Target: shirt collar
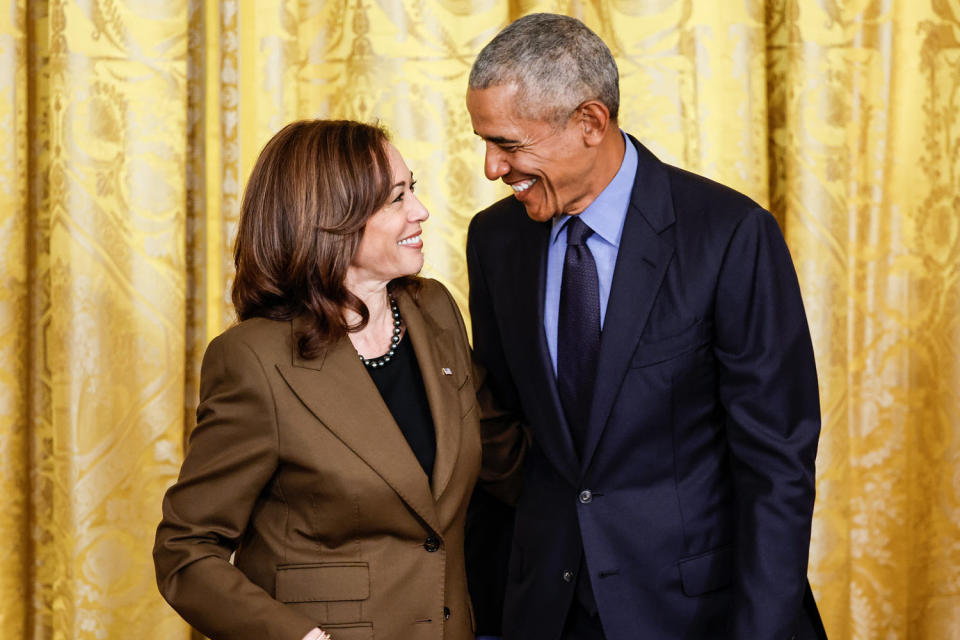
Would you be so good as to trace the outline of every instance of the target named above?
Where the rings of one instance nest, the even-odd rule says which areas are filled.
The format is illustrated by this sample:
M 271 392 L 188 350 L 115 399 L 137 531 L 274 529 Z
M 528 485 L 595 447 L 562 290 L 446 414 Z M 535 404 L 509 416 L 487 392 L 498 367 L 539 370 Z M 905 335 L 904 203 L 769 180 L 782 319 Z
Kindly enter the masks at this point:
M 638 155 L 636 149 L 621 129 L 625 144 L 624 156 L 618 171 L 612 180 L 579 216 L 583 222 L 605 241 L 615 247 L 619 247 L 624 222 L 629 205 L 638 164 Z M 570 215 L 564 215 L 553 220 L 551 231 L 551 244 L 556 241 L 560 232 Z

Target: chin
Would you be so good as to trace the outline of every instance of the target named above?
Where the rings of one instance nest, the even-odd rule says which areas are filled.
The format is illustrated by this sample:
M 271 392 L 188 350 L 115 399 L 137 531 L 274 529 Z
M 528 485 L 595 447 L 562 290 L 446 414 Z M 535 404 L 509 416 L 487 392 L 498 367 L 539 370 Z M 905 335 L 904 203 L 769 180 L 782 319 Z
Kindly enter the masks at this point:
M 414 276 L 418 275 L 421 271 L 425 262 L 422 258 L 417 264 L 410 265 L 410 267 L 402 276 Z
M 548 210 L 540 209 L 536 209 L 525 205 L 525 209 L 528 217 L 537 222 L 545 222 L 555 218 L 554 214 Z

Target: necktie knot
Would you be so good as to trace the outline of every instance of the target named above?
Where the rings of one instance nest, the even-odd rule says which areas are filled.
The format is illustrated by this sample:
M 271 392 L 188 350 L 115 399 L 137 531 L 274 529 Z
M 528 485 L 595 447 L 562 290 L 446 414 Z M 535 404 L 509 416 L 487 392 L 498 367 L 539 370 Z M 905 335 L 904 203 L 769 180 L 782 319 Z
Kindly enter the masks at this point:
M 593 230 L 580 219 L 579 215 L 575 215 L 570 218 L 567 224 L 567 245 L 583 245 L 586 241 L 594 232 Z

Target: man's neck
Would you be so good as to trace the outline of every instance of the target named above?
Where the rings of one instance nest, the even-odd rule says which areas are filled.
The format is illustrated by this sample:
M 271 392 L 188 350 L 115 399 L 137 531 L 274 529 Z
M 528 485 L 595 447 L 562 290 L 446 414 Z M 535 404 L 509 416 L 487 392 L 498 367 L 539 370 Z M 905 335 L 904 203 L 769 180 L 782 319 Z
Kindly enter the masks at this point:
M 615 122 L 612 121 L 600 147 L 594 173 L 597 185 L 594 192 L 593 200 L 607 187 L 617 174 L 622 164 L 625 152 L 625 143 L 624 136 Z
M 575 214 L 581 213 L 592 204 L 614 179 L 622 164 L 625 152 L 625 138 L 616 123 L 611 123 L 609 128 L 597 150 L 596 160 L 591 168 L 588 188 L 585 195 L 577 201 L 573 210 L 568 210 L 564 213 Z M 559 214 L 555 219 L 560 218 Z

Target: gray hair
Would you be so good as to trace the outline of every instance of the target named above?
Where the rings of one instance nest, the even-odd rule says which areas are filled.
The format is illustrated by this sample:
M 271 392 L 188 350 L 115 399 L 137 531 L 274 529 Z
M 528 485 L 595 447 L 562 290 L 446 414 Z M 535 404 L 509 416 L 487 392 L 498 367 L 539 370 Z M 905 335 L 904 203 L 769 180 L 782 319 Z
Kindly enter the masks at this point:
M 477 90 L 504 85 L 516 85 L 517 107 L 524 116 L 560 125 L 586 100 L 596 99 L 606 106 L 612 120 L 616 120 L 619 107 L 619 76 L 617 66 L 608 47 L 597 35 L 576 18 L 556 14 L 536 13 L 522 17 L 510 24 L 482 49 L 474 62 L 469 78 L 469 88 Z

